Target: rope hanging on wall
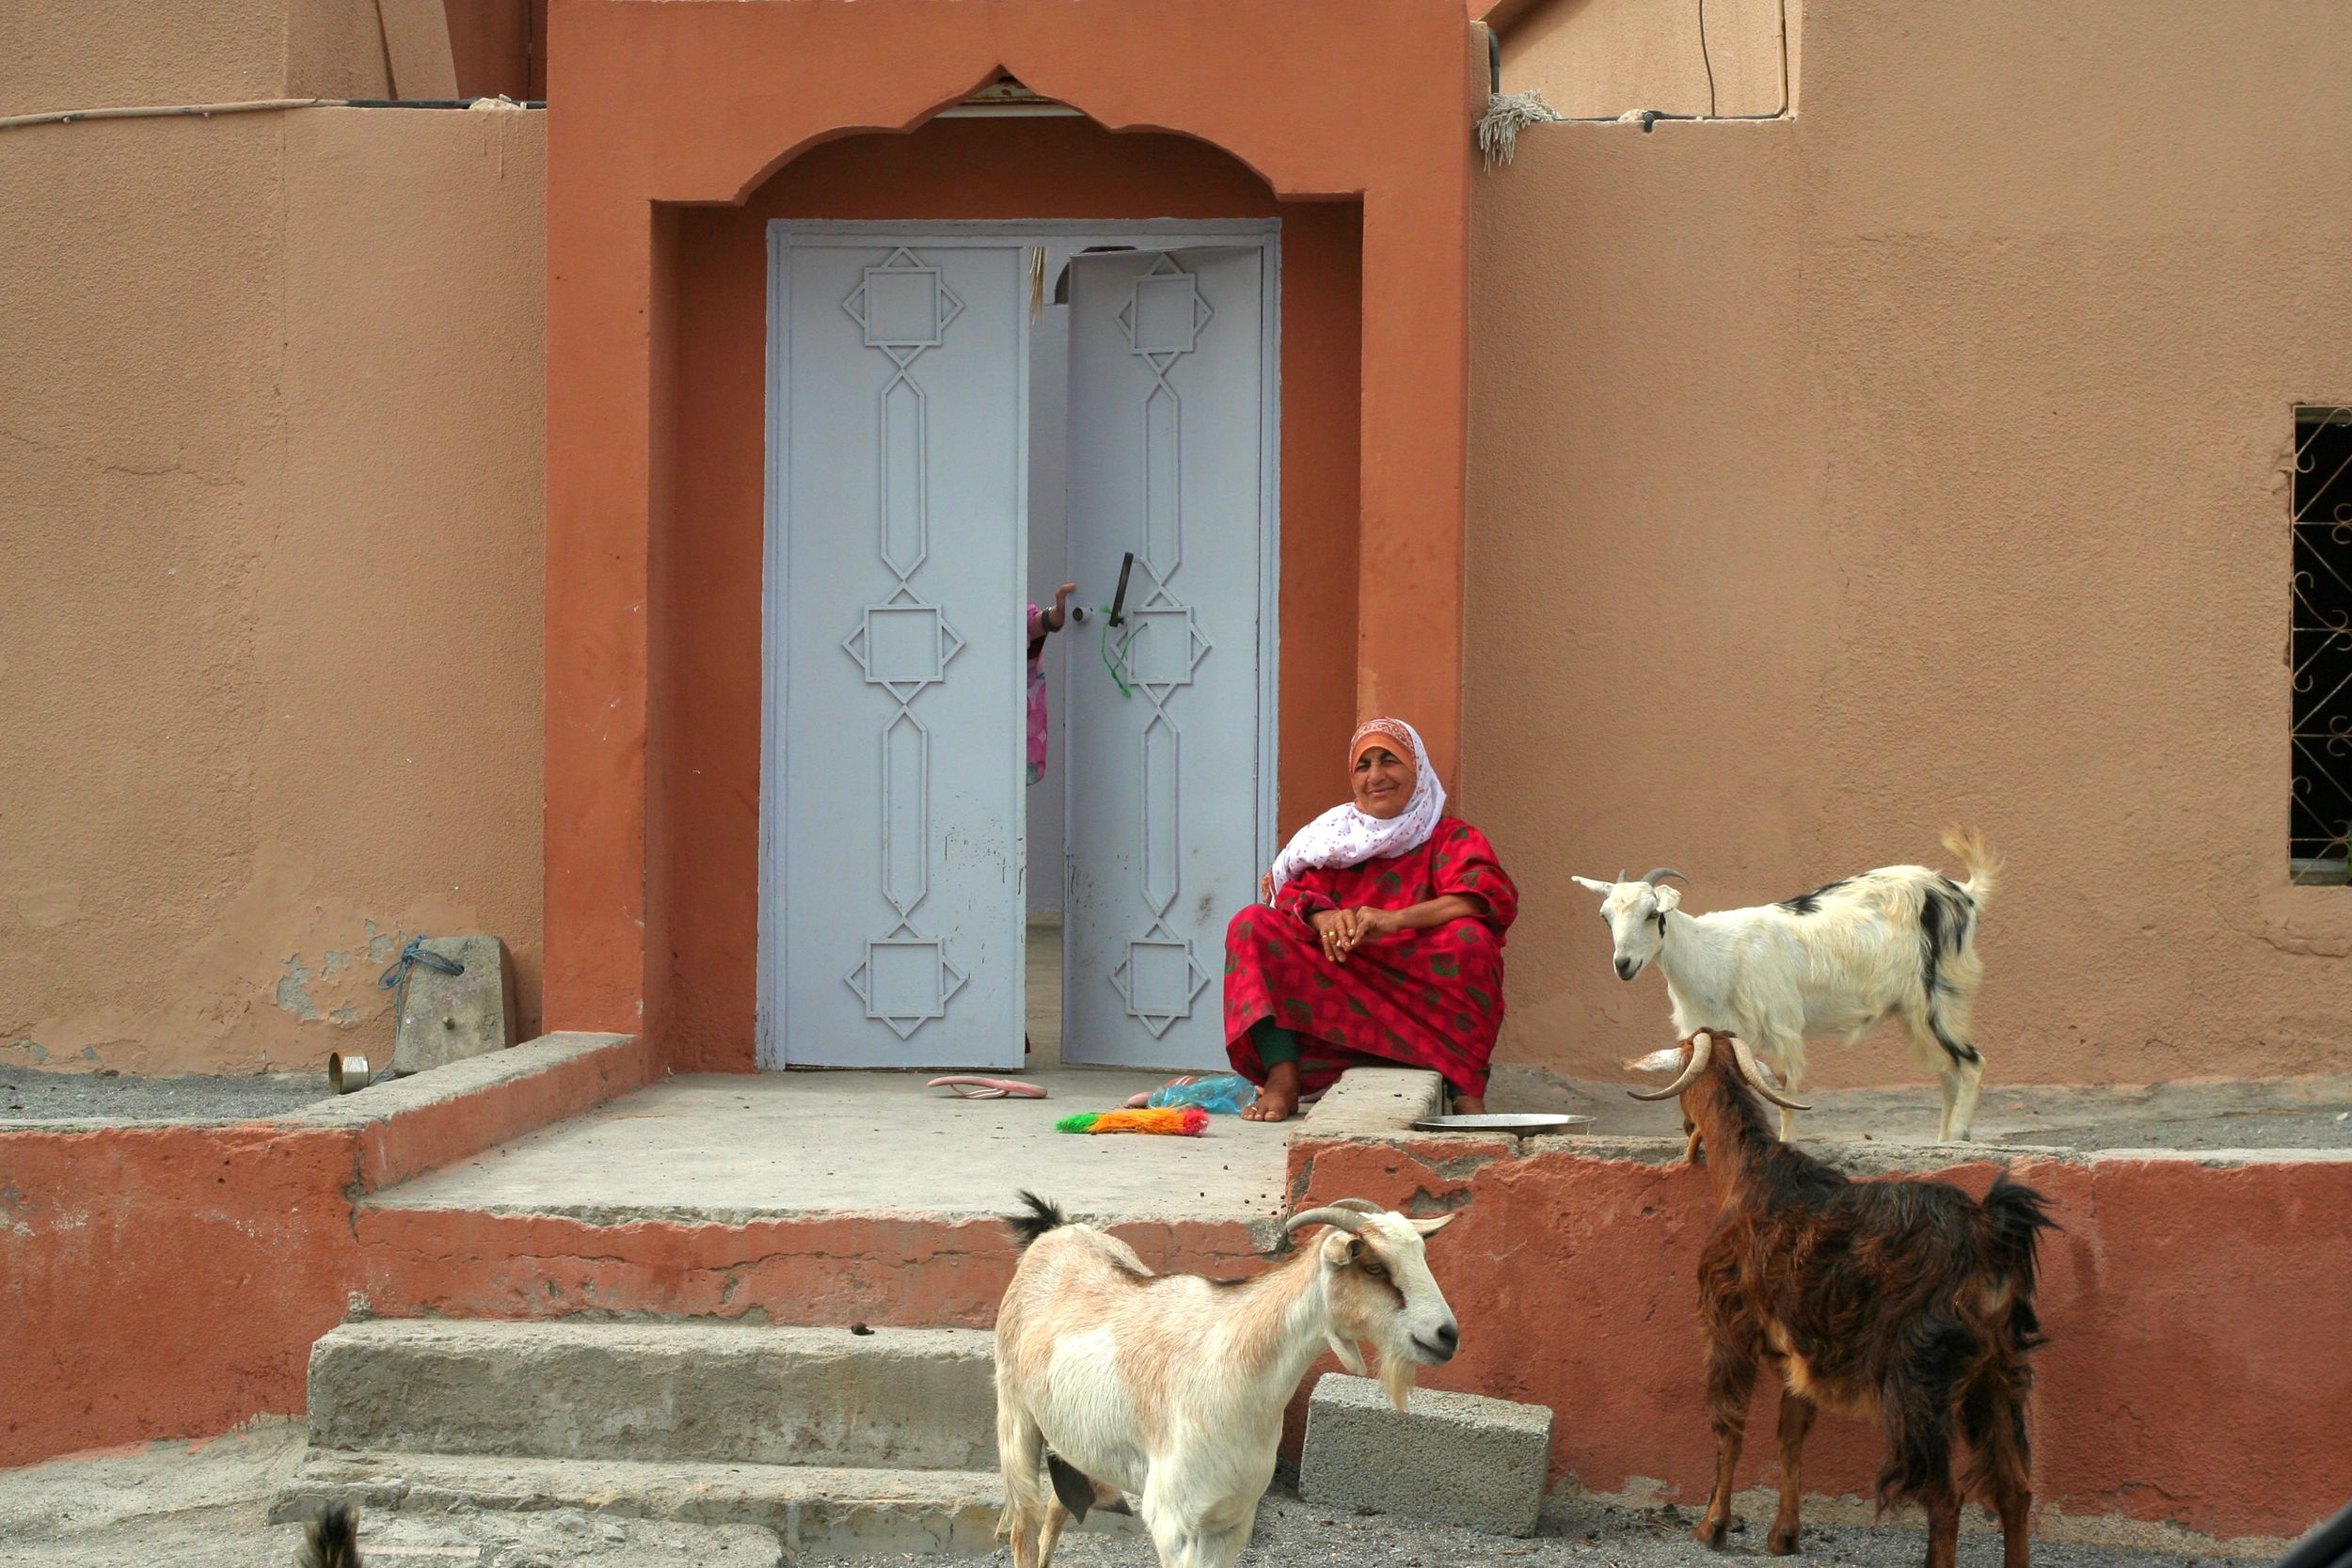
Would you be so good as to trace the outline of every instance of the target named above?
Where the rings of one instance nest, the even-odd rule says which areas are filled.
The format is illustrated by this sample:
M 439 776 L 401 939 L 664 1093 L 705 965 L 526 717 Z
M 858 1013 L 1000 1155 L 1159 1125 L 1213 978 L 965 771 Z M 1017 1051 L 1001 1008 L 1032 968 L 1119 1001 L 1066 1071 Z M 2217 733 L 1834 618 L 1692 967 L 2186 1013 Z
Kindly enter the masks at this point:
M 1518 132 L 1530 125 L 1563 121 L 1565 117 L 1553 110 L 1535 88 L 1514 94 L 1491 93 L 1486 114 L 1478 120 L 1474 134 L 1487 171 L 1513 162 Z

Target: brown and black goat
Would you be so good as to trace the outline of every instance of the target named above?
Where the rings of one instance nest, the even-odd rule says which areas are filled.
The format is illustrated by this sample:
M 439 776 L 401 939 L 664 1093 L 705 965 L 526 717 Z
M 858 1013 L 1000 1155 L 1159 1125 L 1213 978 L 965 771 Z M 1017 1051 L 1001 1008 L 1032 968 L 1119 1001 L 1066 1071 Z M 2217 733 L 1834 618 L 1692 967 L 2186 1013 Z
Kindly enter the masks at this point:
M 1712 1497 L 1695 1533 L 1703 1544 L 1721 1546 L 1730 1523 L 1730 1498 L 1754 1386 L 1768 1365 L 1782 1382 L 1780 1502 L 1767 1545 L 1777 1556 L 1798 1549 L 1802 1445 L 1820 1406 L 1876 1418 L 1884 1427 L 1889 1455 L 1876 1481 L 1879 1502 L 1917 1502 L 1929 1520 L 1928 1568 L 1954 1568 L 1961 1492 L 1951 1477 L 1955 1428 L 1965 1434 L 1973 1458 L 1963 1484 L 2000 1517 L 2006 1568 L 2028 1568 L 2030 1489 L 2026 1410 L 2032 1377 L 2028 1353 L 2042 1340 L 2033 1303 L 2040 1230 L 2052 1227 L 2042 1196 L 2000 1176 L 1980 1203 L 1948 1183 L 1915 1179 L 1854 1180 L 1776 1138 L 1758 1096 L 1793 1110 L 1738 1037 L 1701 1030 L 1685 1042 L 1628 1065 L 1678 1075 L 1669 1087 L 1636 1099 L 1679 1098 L 1693 1159 L 1704 1158 L 1720 1213 L 1699 1262 L 1708 1400 L 1718 1456 Z

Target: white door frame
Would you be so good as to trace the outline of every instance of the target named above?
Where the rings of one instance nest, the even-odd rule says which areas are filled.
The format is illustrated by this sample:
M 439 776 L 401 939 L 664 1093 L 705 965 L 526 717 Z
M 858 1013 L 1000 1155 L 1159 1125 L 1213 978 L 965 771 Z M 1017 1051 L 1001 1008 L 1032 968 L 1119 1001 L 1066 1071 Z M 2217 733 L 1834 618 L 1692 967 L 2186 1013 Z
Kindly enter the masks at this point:
M 788 602 L 790 519 L 787 442 L 777 438 L 788 413 L 788 245 L 830 245 L 867 247 L 883 243 L 922 249 L 1044 244 L 1254 247 L 1263 251 L 1261 385 L 1263 429 L 1260 483 L 1258 805 L 1258 863 L 1271 863 L 1277 822 L 1280 491 L 1279 219 L 1082 221 L 1078 220 L 774 220 L 769 223 L 763 559 L 758 928 L 756 953 L 756 1062 L 761 1069 L 782 1068 L 790 1016 L 787 987 L 783 815 L 788 808 L 787 783 L 772 763 L 785 730 L 786 647 L 779 626 L 780 609 Z M 1027 401 L 1025 390 L 1019 420 L 1023 491 L 1011 547 L 1024 574 L 1027 568 Z M 1009 825 L 1022 852 L 1024 911 L 1029 861 L 1025 813 Z M 1013 961 L 1025 1011 L 1025 933 L 1016 930 Z M 1018 775 L 1025 765 L 1018 732 L 1008 737 L 1005 764 Z M 1069 858 L 1065 841 L 1052 874 L 1064 877 Z M 1064 964 L 1064 1006 L 1074 979 Z M 1028 386 L 1025 334 L 1020 381 Z

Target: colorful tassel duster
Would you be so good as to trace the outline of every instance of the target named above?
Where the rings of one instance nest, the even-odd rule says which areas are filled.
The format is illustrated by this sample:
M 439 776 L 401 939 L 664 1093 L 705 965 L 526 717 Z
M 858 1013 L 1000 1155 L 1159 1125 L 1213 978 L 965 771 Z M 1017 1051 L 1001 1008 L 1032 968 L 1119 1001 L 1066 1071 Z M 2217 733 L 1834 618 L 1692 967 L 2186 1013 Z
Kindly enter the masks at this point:
M 1060 1118 L 1055 1124 L 1057 1132 L 1074 1133 L 1100 1133 L 1129 1132 L 1165 1135 L 1200 1136 L 1209 1124 L 1209 1113 L 1198 1107 L 1165 1107 L 1141 1109 L 1124 1109 L 1097 1113 L 1079 1113 Z

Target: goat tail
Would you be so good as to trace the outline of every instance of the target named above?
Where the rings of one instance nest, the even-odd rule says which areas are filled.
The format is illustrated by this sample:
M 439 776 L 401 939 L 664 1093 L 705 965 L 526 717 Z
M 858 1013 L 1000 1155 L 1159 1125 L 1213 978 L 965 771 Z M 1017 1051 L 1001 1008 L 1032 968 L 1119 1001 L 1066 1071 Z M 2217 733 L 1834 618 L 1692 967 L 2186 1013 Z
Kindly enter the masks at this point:
M 2041 1230 L 2058 1228 L 2042 1195 L 1999 1174 L 1981 1205 L 1985 1226 L 1985 1268 L 1995 1283 L 1983 1325 L 1988 1353 L 1965 1383 L 1959 1411 L 1972 1456 L 1963 1487 L 2007 1518 L 2029 1506 L 2031 1491 L 2031 1446 L 2026 1415 L 2035 1379 L 2028 1353 L 2043 1341 L 2034 1298 Z
M 1954 825 L 1946 829 L 1942 836 L 1943 846 L 1960 863 L 1966 875 L 1962 886 L 1979 909 L 1988 901 L 2003 869 L 2003 862 L 1991 849 L 1979 830 Z
M 354 1509 L 347 1503 L 338 1502 L 327 1505 L 321 1517 L 307 1528 L 300 1560 L 301 1568 L 361 1568 L 357 1543 L 357 1523 Z
M 1016 1237 L 1018 1245 L 1025 1249 L 1049 1231 L 1071 1224 L 1068 1217 L 1057 1205 L 1024 1188 L 1018 1195 L 1027 1206 L 1027 1212 L 1008 1216 L 1007 1223 Z
M 2041 1342 L 2038 1316 L 2033 1304 L 2038 1279 L 2040 1231 L 2060 1228 L 2049 1214 L 2049 1203 L 2038 1191 L 2012 1180 L 2006 1172 L 1999 1174 L 1981 1203 L 1987 1225 L 1986 1261 L 2009 1284 L 2010 1325 L 2013 1348 L 2022 1351 Z
M 1880 1405 L 1887 1445 L 1887 1458 L 1875 1482 L 1880 1509 L 1892 1503 L 1921 1502 L 1947 1494 L 1952 1486 L 1951 1467 L 1957 1397 L 1964 1377 L 1984 1353 L 1984 1340 L 1953 1316 L 1938 1311 L 1919 1315 L 1905 1329 L 1898 1356 L 1881 1382 Z

